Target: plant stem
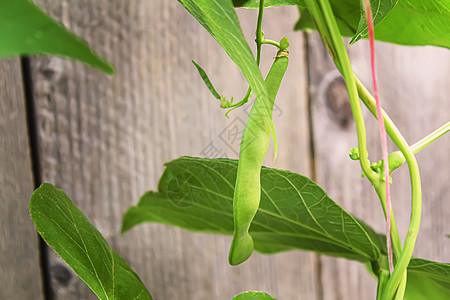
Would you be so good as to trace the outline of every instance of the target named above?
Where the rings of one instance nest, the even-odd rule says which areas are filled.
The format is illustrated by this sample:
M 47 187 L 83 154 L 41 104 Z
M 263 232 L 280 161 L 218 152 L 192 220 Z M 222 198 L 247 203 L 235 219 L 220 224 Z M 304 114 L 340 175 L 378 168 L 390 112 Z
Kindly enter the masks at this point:
M 403 276 L 400 282 L 399 286 L 395 295 L 395 296 L 394 300 L 402 300 L 404 299 L 404 295 L 406 290 L 407 278 L 407 272 L 404 272 Z
M 396 258 L 400 257 L 402 249 L 402 245 L 399 236 L 398 230 L 393 212 L 391 215 L 391 235 L 393 251 Z M 385 196 L 386 198 L 385 188 L 385 184 L 378 184 L 375 188 L 377 194 L 380 200 L 386 218 L 387 218 L 386 209 L 386 203 Z M 379 286 L 377 292 L 377 300 L 381 299 L 385 287 L 387 282 L 386 278 L 380 276 L 384 274 L 380 274 L 379 279 Z M 408 273 L 404 272 L 399 288 L 399 290 L 402 284 L 406 286 L 407 274 Z M 387 272 L 389 279 L 389 272 L 386 270 L 381 270 Z M 397 299 L 403 299 L 402 297 Z
M 314 0 L 306 0 L 305 3 L 313 17 L 320 34 L 333 60 L 345 79 L 349 95 L 350 102 L 356 125 L 358 138 L 358 144 L 361 168 L 370 181 L 375 186 L 379 187 L 375 189 L 379 195 L 384 195 L 379 199 L 385 207 L 385 194 L 379 183 L 379 175 L 370 168 L 366 144 L 365 126 L 359 99 L 356 89 L 355 77 L 351 67 L 347 53 L 333 15 L 328 1 L 320 1 L 322 6 L 323 12 Z M 392 220 L 395 236 L 394 240 L 396 253 L 400 253 L 401 249 L 401 243 L 398 234 L 397 228 L 394 220 Z M 379 288 L 384 289 L 385 282 Z M 391 217 L 393 219 L 393 213 Z
M 265 0 L 260 0 L 257 23 L 256 35 L 256 39 L 255 39 L 257 46 L 257 55 L 256 62 L 258 66 L 259 67 L 261 59 L 261 50 L 263 42 L 264 41 L 269 41 L 263 39 L 262 25 L 264 8 L 264 4 Z M 228 112 L 224 115 L 229 118 L 228 114 L 232 112 L 233 110 L 238 108 L 247 103 L 251 93 L 251 88 L 249 87 L 246 94 L 242 100 L 230 106 L 231 109 L 227 111 Z
M 398 129 L 386 113 L 383 110 L 382 113 L 387 132 L 393 141 L 402 153 L 405 158 L 409 168 L 411 182 L 412 198 L 410 223 L 403 250 L 397 260 L 396 266 L 394 271 L 386 286 L 386 289 L 382 299 L 387 300 L 393 299 L 396 292 L 397 288 L 401 282 L 410 260 L 412 256 L 420 225 L 421 215 L 422 196 L 420 175 L 417 161 L 411 149 Z M 362 101 L 376 118 L 376 108 L 375 101 L 372 96 L 362 84 L 355 76 L 360 97 Z
M 384 290 L 387 282 L 389 278 L 389 274 L 390 275 L 388 270 L 381 270 L 379 276 L 378 274 L 379 281 L 378 279 L 377 296 L 376 300 L 380 300 Z
M 318 0 L 321 4 L 325 18 L 314 0 L 305 0 L 305 4 L 315 20 L 318 30 L 334 61 L 346 80 L 351 105 L 357 128 L 361 167 L 370 181 L 374 184 L 378 174 L 369 167 L 365 136 L 365 131 L 359 99 L 355 101 L 354 92 L 351 82 L 355 80 L 360 94 L 365 91 L 365 99 L 361 99 L 376 116 L 376 107 L 375 102 L 372 97 L 357 79 L 352 72 L 350 74 L 354 79 L 349 78 L 349 70 L 351 71 L 351 67 L 338 29 L 329 2 L 324 0 Z M 420 225 L 421 203 L 421 191 L 420 176 L 416 159 L 402 135 L 389 118 L 382 112 L 385 119 L 385 123 L 386 129 L 391 138 L 406 158 L 410 171 L 412 191 L 412 207 L 410 227 L 405 242 L 405 247 L 399 256 L 396 267 L 386 286 L 386 291 L 383 296 L 383 299 L 392 299 L 396 292 L 398 286 L 406 280 L 406 269 L 411 258 Z M 327 29 L 324 28 L 324 19 L 326 20 Z
M 376 75 L 374 31 L 372 12 L 369 0 L 364 0 L 364 4 L 366 12 L 370 44 L 371 66 L 374 92 L 376 103 L 376 108 L 381 140 L 384 166 L 385 200 L 387 209 L 385 210 L 386 216 L 386 235 L 388 255 L 388 259 L 390 272 L 394 271 L 391 237 L 391 212 L 392 212 L 390 196 L 390 187 L 389 178 L 390 176 L 388 160 L 388 153 L 386 132 L 381 112 L 381 104 L 379 98 Z
M 350 62 L 335 19 L 328 0 L 319 0 L 322 15 L 318 9 L 317 4 L 310 0 L 305 2 L 308 8 L 311 6 L 315 14 L 318 14 L 319 19 L 323 14 L 323 18 L 328 29 L 332 44 L 328 45 L 329 49 L 335 49 L 330 53 L 335 53 L 337 61 L 339 61 L 346 84 L 349 96 L 351 108 L 352 110 L 356 125 L 358 140 L 358 145 L 360 156 L 360 163 L 363 171 L 371 182 L 375 183 L 378 177 L 378 174 L 370 168 L 368 157 L 365 126 L 354 75 Z
M 313 17 L 315 24 L 324 44 L 333 60 L 342 74 L 341 69 L 339 65 L 339 61 L 337 61 L 337 57 L 336 52 L 333 46 L 333 41 L 332 43 L 331 35 L 326 25 L 326 23 L 323 17 L 323 13 L 317 3 L 317 0 L 305 0 L 305 4 L 308 10 Z
M 446 124 L 431 133 L 416 143 L 411 146 L 411 150 L 415 153 L 419 152 L 420 151 L 433 142 L 448 132 L 450 132 L 450 122 L 447 122 Z
M 402 246 L 401 241 L 399 237 L 398 229 L 396 223 L 395 218 L 393 214 L 391 214 L 391 222 L 392 226 L 391 230 L 392 246 L 393 244 L 394 256 L 399 257 L 402 250 Z M 377 184 L 379 185 L 375 186 L 375 190 L 380 200 L 385 217 L 387 218 L 387 214 L 386 207 L 387 209 L 386 201 L 385 196 L 386 198 L 385 185 L 383 184 Z
M 448 123 L 439 128 L 411 146 L 410 147 L 414 154 L 416 154 L 422 150 L 436 140 L 448 132 L 450 132 L 450 121 Z M 405 161 L 403 154 L 399 151 L 397 151 L 389 154 L 389 168 L 391 173 L 401 166 Z M 391 161 L 391 155 L 395 161 Z
M 243 105 L 248 102 L 249 97 L 250 99 L 251 91 L 251 87 L 249 87 L 246 94 L 243 99 L 236 103 L 229 106 L 228 108 L 231 108 L 226 112 L 225 116 L 228 117 L 229 117 L 228 114 L 235 109 L 242 106 Z
M 262 44 L 269 44 L 275 46 L 279 49 L 280 49 L 280 43 L 272 40 L 263 38 L 262 40 Z
M 256 34 L 257 52 L 257 56 L 256 61 L 258 66 L 260 65 L 261 57 L 261 50 L 263 38 L 262 26 L 264 7 L 264 0 L 260 0 L 259 10 L 258 14 L 257 25 Z

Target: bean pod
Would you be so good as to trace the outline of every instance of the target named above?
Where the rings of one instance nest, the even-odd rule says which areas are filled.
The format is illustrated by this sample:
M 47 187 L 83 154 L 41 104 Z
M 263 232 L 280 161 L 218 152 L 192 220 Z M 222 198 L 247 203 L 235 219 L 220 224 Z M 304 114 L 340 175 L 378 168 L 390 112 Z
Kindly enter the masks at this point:
M 249 229 L 252 221 L 259 207 L 261 193 L 260 180 L 260 171 L 269 147 L 271 132 L 274 139 L 274 145 L 276 142 L 272 117 L 274 102 L 282 80 L 288 65 L 289 55 L 287 50 L 282 51 L 278 51 L 277 56 L 265 80 L 265 84 L 267 95 L 256 100 L 250 112 L 242 137 L 240 148 L 239 161 L 233 203 L 234 229 L 233 238 L 229 255 L 229 261 L 231 265 L 237 265 L 243 262 L 249 258 L 253 251 L 253 240 L 249 233 Z

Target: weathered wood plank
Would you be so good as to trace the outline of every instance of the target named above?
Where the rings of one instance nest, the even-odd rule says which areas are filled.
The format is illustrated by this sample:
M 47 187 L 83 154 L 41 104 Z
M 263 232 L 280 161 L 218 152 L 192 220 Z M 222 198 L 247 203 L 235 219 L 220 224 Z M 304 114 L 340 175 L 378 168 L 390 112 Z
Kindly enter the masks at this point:
M 367 222 L 379 231 L 384 233 L 384 220 L 375 193 L 366 179 L 361 179 L 359 163 L 351 161 L 348 157 L 349 148 L 357 146 L 355 127 L 349 106 L 344 83 L 328 56 L 317 34 L 311 34 L 309 39 L 310 47 L 310 70 L 314 140 L 318 183 L 322 185 L 332 198 L 353 214 Z M 378 43 L 377 48 L 379 82 L 383 106 L 411 144 L 446 122 L 450 119 L 450 112 L 448 100 L 448 82 L 450 66 L 450 59 L 444 49 L 419 47 L 411 48 Z M 445 238 L 445 228 L 449 228 L 447 218 L 449 207 L 444 204 L 450 193 L 448 182 L 448 170 L 440 167 L 448 164 L 450 152 L 450 141 L 447 137 L 425 150 L 418 157 L 423 184 L 424 203 L 423 208 L 423 221 L 415 253 L 416 256 L 442 261 L 449 261 L 449 240 Z M 376 282 L 360 264 L 339 259 L 322 257 L 322 279 L 324 283 L 324 299 L 373 299 L 376 291 Z M 405 165 L 393 175 L 393 203 L 400 232 L 403 241 L 409 223 L 410 195 L 409 176 Z M 368 44 L 364 41 L 350 47 L 350 54 L 353 67 L 367 86 L 371 86 Z M 380 158 L 379 134 L 376 123 L 369 112 L 365 110 L 369 152 L 373 162 Z M 391 143 L 390 150 L 395 150 Z
M 33 183 L 26 121 L 25 104 L 22 85 L 21 71 L 19 59 L 0 60 L 0 205 L 0 280 L 1 284 L 0 293 L 0 299 L 43 299 L 37 235 L 29 215 L 28 204 L 33 188 Z
M 145 191 L 156 188 L 157 181 L 163 170 L 163 163 L 182 155 L 237 157 L 236 141 L 230 133 L 235 129 L 242 130 L 246 117 L 245 109 L 232 114 L 231 120 L 225 118 L 216 101 L 211 97 L 190 61 L 194 59 L 204 66 L 219 90 L 228 96 L 242 97 L 247 88 L 241 74 L 215 42 L 187 12 L 175 1 L 148 0 L 54 1 L 37 1 L 73 30 L 82 36 L 117 66 L 117 75 L 109 77 L 76 63 L 64 61 L 57 58 L 43 58 L 34 60 L 33 65 L 40 121 L 44 179 L 64 189 L 117 251 L 127 259 L 157 299 L 229 299 L 239 292 L 251 289 L 264 290 L 282 299 L 315 298 L 318 291 L 315 274 L 315 254 L 296 252 L 269 257 L 256 254 L 250 261 L 239 267 L 230 267 L 226 259 L 231 238 L 189 233 L 175 228 L 154 224 L 141 226 L 122 236 L 118 235 L 122 215 Z M 309 133 L 307 112 L 306 68 L 302 33 L 291 33 L 291 64 L 279 98 L 279 112 L 275 117 L 279 135 L 280 151 L 277 166 L 309 174 Z M 94 295 L 67 268 L 55 255 L 51 254 L 51 273 L 56 299 L 95 299 Z M 297 17 L 296 8 L 289 8 L 267 10 L 266 19 L 279 24 L 265 28 L 266 35 L 280 40 L 282 32 L 290 32 Z M 254 12 L 240 10 L 240 15 L 250 17 L 241 23 L 252 42 L 256 17 Z M 268 58 L 274 57 L 274 48 L 268 47 L 265 53 Z M 212 145 L 221 153 L 208 152 Z

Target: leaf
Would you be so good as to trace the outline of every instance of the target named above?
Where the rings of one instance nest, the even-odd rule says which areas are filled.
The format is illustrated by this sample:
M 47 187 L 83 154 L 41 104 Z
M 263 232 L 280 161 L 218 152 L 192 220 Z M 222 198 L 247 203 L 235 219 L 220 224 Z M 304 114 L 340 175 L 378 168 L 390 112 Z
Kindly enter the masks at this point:
M 221 97 L 214 87 L 210 80 L 208 76 L 201 66 L 200 66 L 194 61 L 192 61 L 192 62 L 197 69 L 203 81 L 210 91 L 215 98 L 219 100 L 221 99 Z
M 304 0 L 266 0 L 264 4 L 264 7 L 271 7 L 289 5 L 295 5 L 304 6 Z M 252 9 L 259 9 L 259 4 L 260 0 L 233 0 L 233 5 L 236 7 L 240 7 Z
M 385 19 L 375 30 L 375 36 L 379 41 L 391 42 L 404 45 L 431 45 L 450 48 L 450 1 L 434 0 L 401 0 L 398 4 Z
M 395 6 L 399 0 L 370 0 L 372 11 L 373 21 L 374 27 L 381 23 L 381 22 L 389 13 Z M 363 0 L 360 0 L 361 6 L 361 12 L 360 19 L 357 31 L 351 39 L 350 44 L 357 42 L 362 37 L 368 35 L 368 27 L 366 14 L 364 6 Z
M 276 300 L 276 298 L 274 298 L 268 294 L 263 292 L 255 291 L 248 291 L 235 296 L 235 297 L 232 298 L 232 300 Z
M 450 2 L 438 0 L 400 0 L 397 4 L 375 29 L 375 39 L 381 41 L 404 45 L 430 45 L 450 48 Z M 331 0 L 332 7 L 338 22 L 338 25 L 342 35 L 347 37 L 351 37 L 357 32 L 361 14 L 360 5 L 357 1 L 343 0 Z M 294 28 L 298 30 L 309 29 L 316 29 L 313 20 L 307 10 L 303 8 L 299 8 L 300 12 L 300 18 Z
M 69 31 L 61 24 L 47 15 L 39 8 L 28 0 L 0 0 L 0 35 L 2 38 L 0 45 L 0 57 L 7 57 L 20 55 L 41 54 L 54 54 L 75 59 L 109 74 L 114 74 L 114 67 L 104 60 L 91 49 L 87 44 L 74 34 Z
M 408 267 L 408 278 L 405 297 L 408 300 L 424 300 L 428 299 L 439 300 L 444 300 L 449 299 L 450 293 L 450 264 L 435 262 L 423 259 L 413 258 Z
M 263 167 L 261 171 L 261 179 L 262 193 L 260 206 L 250 229 L 256 251 L 268 254 L 297 249 L 302 249 L 359 261 L 377 260 L 384 248 L 385 241 L 366 225 L 354 218 L 329 198 L 321 188 L 306 177 L 287 171 Z M 227 235 L 233 234 L 232 201 L 238 161 L 228 159 L 206 159 L 187 157 L 182 157 L 166 164 L 166 169 L 160 180 L 157 192 L 148 192 L 141 199 L 137 207 L 130 207 L 124 217 L 121 232 L 129 231 L 133 226 L 145 222 L 156 222 L 181 227 L 188 230 Z
M 93 291 L 101 299 L 153 299 L 139 278 L 124 259 L 111 249 L 103 237 L 95 227 L 90 224 L 88 220 L 63 191 L 56 188 L 52 184 L 44 183 L 33 193 L 30 202 L 30 214 L 37 230 L 42 237 Z

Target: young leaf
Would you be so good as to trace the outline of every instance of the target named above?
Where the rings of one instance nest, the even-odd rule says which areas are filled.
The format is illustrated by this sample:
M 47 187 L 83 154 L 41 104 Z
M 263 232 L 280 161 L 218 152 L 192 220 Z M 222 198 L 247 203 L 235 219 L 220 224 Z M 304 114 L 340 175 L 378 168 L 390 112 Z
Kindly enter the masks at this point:
M 376 26 L 381 23 L 381 22 L 389 13 L 395 6 L 399 0 L 370 0 L 373 17 L 373 25 Z M 368 26 L 366 14 L 364 9 L 364 5 L 363 0 L 361 0 L 361 12 L 360 19 L 357 30 L 350 42 L 351 45 L 356 42 L 363 37 L 368 35 Z
M 261 203 L 250 229 L 256 251 L 268 254 L 297 249 L 302 249 L 359 261 L 377 260 L 385 247 L 385 241 L 366 225 L 356 219 L 331 200 L 321 188 L 306 177 L 287 171 L 262 167 L 261 173 Z M 187 157 L 182 157 L 166 164 L 166 169 L 160 180 L 157 192 L 148 192 L 142 197 L 138 206 L 129 208 L 123 219 L 122 232 L 129 230 L 136 225 L 145 222 L 157 222 L 181 227 L 188 230 L 227 235 L 233 234 L 233 206 L 232 202 L 238 162 L 230 159 L 206 159 Z
M 200 66 L 194 61 L 191 62 L 194 64 L 198 71 L 201 77 L 205 84 L 208 88 L 214 97 L 219 100 L 221 99 L 221 97 L 214 87 L 210 80 L 208 76 L 201 66 Z
M 235 297 L 232 298 L 232 300 L 275 300 L 277 299 L 273 297 L 266 293 L 257 291 L 248 291 L 235 296 Z
M 56 188 L 52 184 L 44 183 L 33 194 L 30 201 L 30 214 L 37 230 L 42 237 L 46 241 L 92 290 L 100 299 L 149 299 L 153 299 L 139 278 L 124 259 L 111 249 L 105 240 L 96 228 L 90 224 L 88 220 L 63 191 Z
M 380 23 L 375 23 L 375 39 L 381 41 L 404 45 L 430 45 L 450 48 L 450 2 L 437 0 L 409 0 L 399 2 Z M 342 35 L 348 37 L 353 37 L 358 30 L 361 18 L 360 2 L 351 0 L 331 0 L 331 5 L 339 26 Z M 305 8 L 300 7 L 300 18 L 295 27 L 296 30 L 310 29 L 316 29 L 311 16 Z
M 0 0 L 0 35 L 2 38 L 0 45 L 0 58 L 20 55 L 39 54 L 54 54 L 75 59 L 109 74 L 114 74 L 114 67 L 99 56 L 83 41 L 65 28 L 58 22 L 50 17 L 34 4 L 28 0 Z

